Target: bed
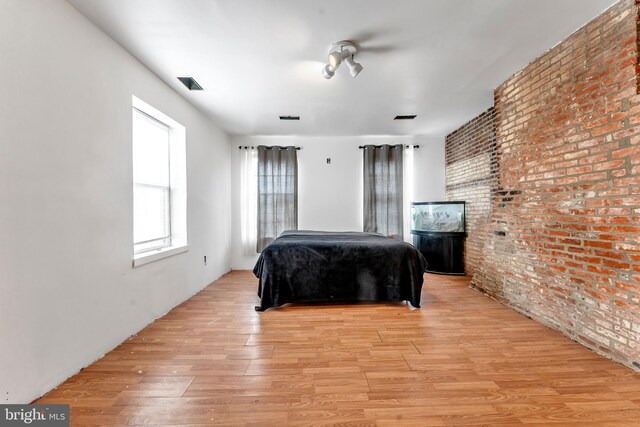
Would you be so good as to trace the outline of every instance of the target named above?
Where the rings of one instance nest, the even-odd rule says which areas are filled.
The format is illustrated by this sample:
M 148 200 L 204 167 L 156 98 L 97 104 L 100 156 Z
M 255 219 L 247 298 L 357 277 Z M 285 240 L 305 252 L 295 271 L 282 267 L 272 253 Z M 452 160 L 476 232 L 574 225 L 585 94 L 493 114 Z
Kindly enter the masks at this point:
M 391 239 L 377 233 L 347 232 L 285 231 L 263 250 L 252 272 L 259 278 L 258 296 L 262 299 L 255 310 L 261 311 L 293 302 L 409 301 L 413 307 L 419 307 L 426 260 L 416 248 L 405 242 Z

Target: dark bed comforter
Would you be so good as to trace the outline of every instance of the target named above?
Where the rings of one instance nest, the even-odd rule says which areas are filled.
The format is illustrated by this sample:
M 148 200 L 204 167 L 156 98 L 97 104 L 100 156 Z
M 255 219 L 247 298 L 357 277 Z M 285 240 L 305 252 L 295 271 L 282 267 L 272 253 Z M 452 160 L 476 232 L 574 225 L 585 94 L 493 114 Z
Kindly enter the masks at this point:
M 410 244 L 373 233 L 349 232 L 286 231 L 263 250 L 253 270 L 254 274 L 260 279 L 258 293 L 262 301 L 256 310 L 264 310 L 291 302 L 332 301 L 408 301 L 415 307 L 419 307 L 426 260 L 418 250 Z

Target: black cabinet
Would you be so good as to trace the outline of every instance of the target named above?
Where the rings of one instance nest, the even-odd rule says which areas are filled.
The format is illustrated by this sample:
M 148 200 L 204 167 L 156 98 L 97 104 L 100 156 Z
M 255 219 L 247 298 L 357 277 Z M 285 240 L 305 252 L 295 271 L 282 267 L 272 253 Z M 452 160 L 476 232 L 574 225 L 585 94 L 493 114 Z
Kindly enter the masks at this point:
M 428 263 L 427 272 L 443 274 L 464 275 L 464 256 L 465 224 L 465 201 L 442 201 L 438 202 L 411 202 L 411 232 L 414 236 L 413 241 L 416 248 L 421 251 Z
M 426 259 L 428 263 L 426 271 L 432 273 L 458 275 L 465 275 L 464 264 L 464 242 L 466 233 L 462 232 L 414 232 L 413 241 L 414 245 L 423 255 Z

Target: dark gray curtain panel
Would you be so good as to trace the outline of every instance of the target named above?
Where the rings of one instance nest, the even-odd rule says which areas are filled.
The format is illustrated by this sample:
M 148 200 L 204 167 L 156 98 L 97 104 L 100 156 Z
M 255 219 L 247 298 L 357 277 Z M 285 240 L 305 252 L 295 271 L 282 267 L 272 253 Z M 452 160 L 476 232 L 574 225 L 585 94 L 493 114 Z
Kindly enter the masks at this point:
M 366 145 L 363 150 L 364 190 L 364 232 L 376 232 L 395 239 L 403 240 L 403 145 L 384 145 L 380 146 Z
M 259 253 L 282 232 L 286 230 L 297 230 L 297 180 L 298 176 L 297 165 L 297 151 L 294 146 L 280 147 L 276 146 L 272 147 L 258 146 L 258 198 L 257 221 L 257 249 Z

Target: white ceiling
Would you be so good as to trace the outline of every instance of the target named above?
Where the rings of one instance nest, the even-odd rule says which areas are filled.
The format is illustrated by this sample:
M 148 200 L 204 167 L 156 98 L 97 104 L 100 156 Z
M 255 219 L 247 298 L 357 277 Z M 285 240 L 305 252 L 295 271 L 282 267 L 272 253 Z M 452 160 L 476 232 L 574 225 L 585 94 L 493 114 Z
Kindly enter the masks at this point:
M 493 89 L 508 77 L 613 4 L 615 0 L 67 0 L 167 83 L 231 134 L 376 135 L 445 135 L 492 105 Z M 330 81 L 320 75 L 331 43 L 345 39 L 353 40 L 362 47 L 356 58 L 365 68 L 357 78 L 351 78 L 346 66 L 342 66 Z M 201 92 L 189 92 L 177 81 L 176 76 L 192 76 L 206 89 Z M 418 114 L 413 122 L 392 121 L 397 114 Z M 280 122 L 278 115 L 301 115 L 301 122 Z

